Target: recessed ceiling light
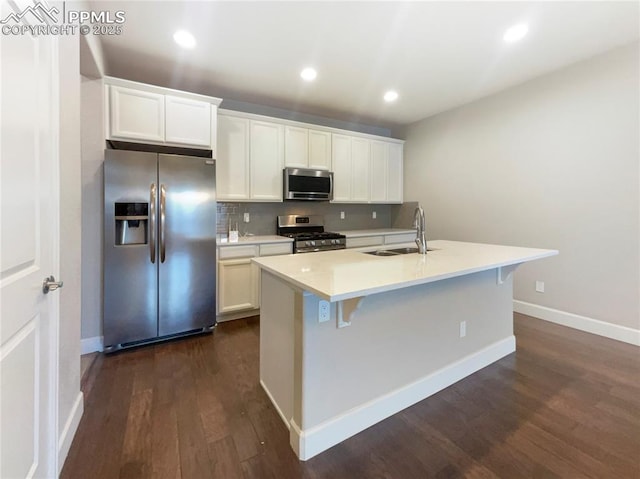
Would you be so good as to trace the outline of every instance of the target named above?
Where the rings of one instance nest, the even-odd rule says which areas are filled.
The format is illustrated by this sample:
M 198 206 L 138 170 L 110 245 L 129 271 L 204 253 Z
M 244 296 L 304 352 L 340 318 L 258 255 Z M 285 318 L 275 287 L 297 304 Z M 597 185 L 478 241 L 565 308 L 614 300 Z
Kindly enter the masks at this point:
M 395 91 L 390 90 L 385 93 L 383 99 L 387 102 L 392 102 L 398 99 L 399 94 Z
M 196 46 L 196 42 L 195 38 L 192 34 L 185 30 L 179 30 L 174 33 L 173 38 L 176 43 L 180 46 L 184 48 L 191 49 Z
M 503 38 L 506 43 L 512 43 L 520 40 L 528 33 L 528 28 L 527 24 L 522 23 L 513 26 L 507 29 L 504 34 Z
M 300 74 L 301 78 L 305 80 L 306 81 L 314 81 L 317 76 L 317 71 L 314 69 L 309 67 L 302 70 Z

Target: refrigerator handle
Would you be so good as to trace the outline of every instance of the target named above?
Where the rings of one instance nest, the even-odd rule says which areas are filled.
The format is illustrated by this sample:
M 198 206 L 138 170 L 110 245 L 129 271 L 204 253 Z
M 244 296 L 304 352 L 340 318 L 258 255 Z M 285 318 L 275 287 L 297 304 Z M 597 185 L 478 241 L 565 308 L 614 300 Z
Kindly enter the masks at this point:
M 150 255 L 150 259 L 151 263 L 155 263 L 156 253 L 156 186 L 153 182 L 150 187 L 150 216 L 149 235 Z
M 165 227 L 166 219 L 166 192 L 164 184 L 161 184 L 160 189 L 160 223 L 159 227 L 160 243 L 160 262 L 164 264 L 165 260 L 166 244 L 165 233 L 166 225 Z

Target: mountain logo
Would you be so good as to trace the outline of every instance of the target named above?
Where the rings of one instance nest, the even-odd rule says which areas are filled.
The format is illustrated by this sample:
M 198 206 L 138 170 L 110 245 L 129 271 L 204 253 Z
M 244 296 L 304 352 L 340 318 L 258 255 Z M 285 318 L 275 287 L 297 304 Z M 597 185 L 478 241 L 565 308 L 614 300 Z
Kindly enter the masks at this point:
M 24 9 L 19 14 L 13 13 L 9 14 L 5 19 L 0 20 L 0 24 L 6 24 L 12 20 L 16 23 L 20 23 L 23 17 L 30 14 L 36 18 L 41 23 L 46 23 L 46 19 L 45 16 L 49 18 L 52 22 L 57 22 L 57 17 L 55 16 L 61 12 L 56 7 L 48 8 L 40 2 L 39 2 L 32 6 L 29 6 Z

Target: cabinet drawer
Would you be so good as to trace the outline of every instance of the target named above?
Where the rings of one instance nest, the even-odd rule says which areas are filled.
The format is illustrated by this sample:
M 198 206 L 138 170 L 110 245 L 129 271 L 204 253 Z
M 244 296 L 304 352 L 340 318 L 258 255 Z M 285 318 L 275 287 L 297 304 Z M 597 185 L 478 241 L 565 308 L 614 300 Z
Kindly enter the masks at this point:
M 255 245 L 246 245 L 244 246 L 225 246 L 219 248 L 219 259 L 221 260 L 226 259 L 248 257 L 253 257 L 258 255 L 258 247 Z
M 416 237 L 416 233 L 406 233 L 402 234 L 386 235 L 384 238 L 384 244 L 395 244 L 402 243 L 413 242 Z
M 383 236 L 367 236 L 365 237 L 347 238 L 346 243 L 347 248 L 352 248 L 370 246 L 382 245 L 384 240 Z
M 292 253 L 292 243 L 287 242 L 287 243 L 261 244 L 259 247 L 259 256 L 283 255 Z

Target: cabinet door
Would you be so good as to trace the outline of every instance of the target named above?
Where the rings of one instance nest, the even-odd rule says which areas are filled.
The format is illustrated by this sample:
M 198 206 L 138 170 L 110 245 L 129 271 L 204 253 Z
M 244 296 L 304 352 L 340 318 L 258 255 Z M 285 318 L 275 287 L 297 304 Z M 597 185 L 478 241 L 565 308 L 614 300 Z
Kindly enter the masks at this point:
M 275 123 L 251 120 L 250 145 L 250 166 L 251 180 L 250 185 L 251 199 L 267 201 L 282 201 L 282 180 L 284 160 L 283 143 L 283 126 Z
M 285 126 L 285 166 L 290 167 L 308 168 L 309 160 L 308 154 L 309 150 L 308 143 L 308 131 L 306 128 L 302 128 L 290 126 Z
M 165 98 L 165 141 L 168 142 L 189 145 L 211 147 L 211 111 L 210 104 L 206 102 L 166 95 Z
M 351 141 L 352 145 L 351 160 L 352 158 L 351 194 L 351 201 L 355 202 L 364 203 L 369 202 L 370 184 L 370 141 L 366 139 L 353 137 Z
M 385 203 L 387 199 L 388 162 L 389 150 L 388 143 L 379 141 L 371 141 L 370 170 L 370 202 Z
M 157 142 L 165 142 L 165 123 L 164 96 L 165 95 L 111 85 L 110 90 L 110 139 L 145 140 Z
M 387 185 L 387 203 L 403 203 L 403 144 L 389 143 L 389 147 Z
M 251 262 L 250 258 L 219 261 L 218 265 L 219 271 L 219 313 L 225 313 L 258 308 L 258 293 L 257 268 Z
M 331 170 L 332 156 L 331 133 L 323 131 L 313 130 L 308 130 L 309 156 L 309 168 L 327 170 Z
M 249 167 L 249 120 L 241 118 L 219 115 L 218 120 L 218 132 L 217 137 L 218 149 L 216 157 L 216 173 L 217 177 L 216 184 L 218 200 L 245 200 L 250 198 L 249 189 L 250 184 Z
M 352 172 L 351 165 L 351 137 L 344 135 L 332 134 L 332 165 L 334 177 L 333 202 L 348 202 L 351 197 L 351 176 Z

